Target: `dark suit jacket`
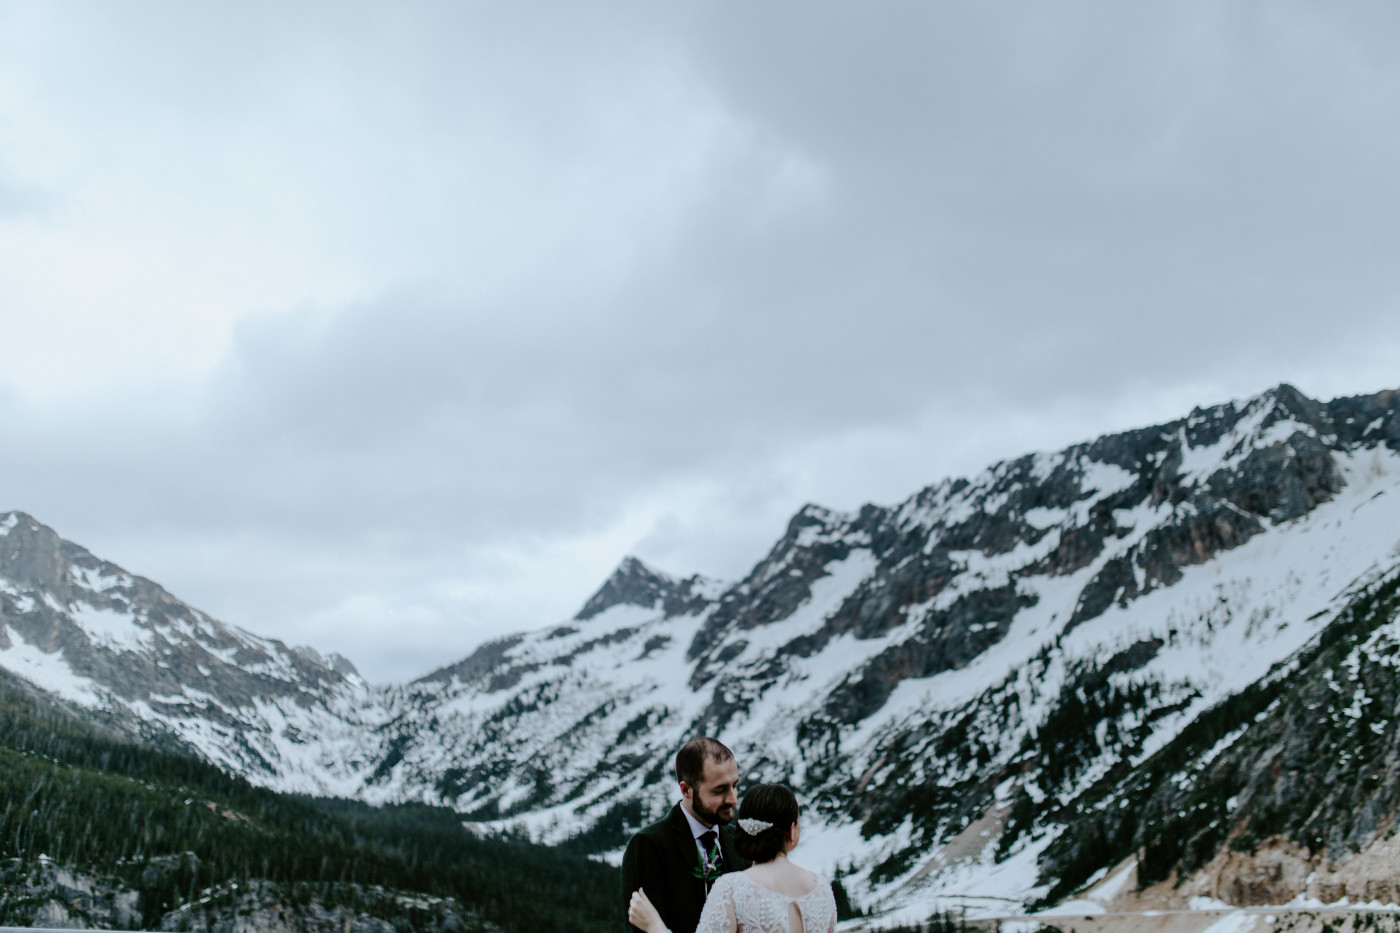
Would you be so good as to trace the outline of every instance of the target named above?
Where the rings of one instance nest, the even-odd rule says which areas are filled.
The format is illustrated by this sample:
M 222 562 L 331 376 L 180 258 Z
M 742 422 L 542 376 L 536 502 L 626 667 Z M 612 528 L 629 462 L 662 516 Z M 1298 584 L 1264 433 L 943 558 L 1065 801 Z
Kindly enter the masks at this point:
M 695 877 L 693 872 L 699 863 L 697 847 L 688 822 L 678 802 L 665 818 L 639 831 L 629 842 L 623 859 L 621 888 L 624 919 L 632 892 L 641 887 L 656 907 L 672 933 L 694 933 L 703 907 L 706 892 L 703 880 Z M 740 857 L 733 847 L 735 830 L 731 824 L 718 828 L 723 863 L 720 874 L 747 868 L 751 864 Z M 636 928 L 627 922 L 624 928 L 631 933 L 636 933 Z

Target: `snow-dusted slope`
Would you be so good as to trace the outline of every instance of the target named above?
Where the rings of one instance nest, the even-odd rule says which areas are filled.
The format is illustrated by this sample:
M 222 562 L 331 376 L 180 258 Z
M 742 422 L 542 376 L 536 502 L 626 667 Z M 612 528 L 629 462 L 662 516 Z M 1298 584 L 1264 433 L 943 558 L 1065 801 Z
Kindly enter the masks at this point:
M 1318 633 L 1347 587 L 1394 561 L 1400 534 L 1400 422 L 1393 394 L 1319 405 L 1284 387 L 1245 403 L 1196 412 L 1181 421 L 994 466 L 980 476 L 937 484 L 893 508 L 869 506 L 850 516 L 808 506 L 748 578 L 725 589 L 698 581 L 672 581 L 629 561 L 578 620 L 485 647 L 473 657 L 407 687 L 395 698 L 395 764 L 378 776 L 380 792 L 424 785 L 477 818 L 524 825 L 546 840 L 585 834 L 605 849 L 670 803 L 669 756 L 683 737 L 701 731 L 720 735 L 739 752 L 747 776 L 790 780 L 814 806 L 808 858 L 855 871 L 848 882 L 866 902 L 923 909 L 945 895 L 1029 898 L 1036 891 L 1037 854 L 1050 840 L 1015 825 L 1068 802 L 1120 759 L 1140 760 L 1174 736 L 1202 710 L 1259 677 Z
M 377 695 L 342 657 L 324 658 L 310 648 L 294 649 L 223 624 L 173 597 L 155 583 L 101 560 L 21 512 L 0 513 L 0 665 L 80 706 L 108 711 L 134 731 L 174 736 L 208 759 L 257 782 L 309 793 L 353 794 L 363 783 L 361 772 L 375 763 L 365 755 L 366 730 L 385 718 Z
M 630 829 L 660 814 L 671 802 L 670 756 L 689 735 L 718 734 L 738 752 L 746 780 L 788 780 L 809 804 L 804 849 L 811 863 L 848 872 L 846 884 L 863 903 L 916 919 L 947 898 L 991 904 L 1037 897 L 1044 854 L 1064 828 L 1060 818 L 1094 782 L 1161 749 L 1214 703 L 1262 677 L 1318 635 L 1355 587 L 1400 561 L 1400 393 L 1316 403 L 1285 385 L 1253 400 L 1196 411 L 1182 420 L 995 465 L 976 477 L 943 481 L 892 507 L 867 506 L 852 515 L 806 506 L 766 557 L 738 583 L 671 579 L 629 558 L 572 621 L 484 646 L 470 657 L 410 684 L 379 691 L 302 653 L 225 627 L 75 547 L 56 543 L 65 570 L 27 576 L 0 562 L 0 663 L 83 704 L 109 706 L 171 729 L 209 756 L 272 786 L 353 794 L 372 801 L 421 799 L 454 805 L 472 819 L 615 853 Z M 41 535 L 37 522 L 11 516 L 6 535 Z

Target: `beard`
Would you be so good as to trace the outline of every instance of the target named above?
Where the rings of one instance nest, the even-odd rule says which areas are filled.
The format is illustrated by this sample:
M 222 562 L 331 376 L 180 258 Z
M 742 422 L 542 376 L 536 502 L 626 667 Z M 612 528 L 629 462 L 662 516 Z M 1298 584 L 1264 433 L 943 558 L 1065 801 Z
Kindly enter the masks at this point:
M 701 820 L 712 825 L 727 825 L 735 818 L 735 807 L 731 804 L 722 804 L 712 810 L 706 808 L 696 799 L 692 797 L 691 806 L 695 816 Z

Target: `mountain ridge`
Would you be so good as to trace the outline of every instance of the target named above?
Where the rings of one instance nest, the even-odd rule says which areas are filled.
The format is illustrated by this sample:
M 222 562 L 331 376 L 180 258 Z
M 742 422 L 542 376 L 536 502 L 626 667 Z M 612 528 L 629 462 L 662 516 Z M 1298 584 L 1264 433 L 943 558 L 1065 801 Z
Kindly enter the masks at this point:
M 1034 902 L 1059 883 L 1041 868 L 1053 864 L 1074 803 L 1117 768 L 1141 766 L 1207 712 L 1258 681 L 1329 629 L 1356 582 L 1400 560 L 1400 394 L 1394 390 L 1318 403 L 1285 384 L 1250 399 L 1197 409 L 1181 419 L 995 463 L 977 475 L 941 480 L 890 506 L 868 504 L 848 513 L 806 505 L 745 577 L 730 583 L 670 576 L 628 556 L 571 620 L 497 640 L 408 684 L 373 688 L 324 659 L 298 688 L 295 672 L 317 658 L 216 624 L 187 607 L 168 608 L 169 625 L 133 614 L 134 627 L 180 635 L 158 646 L 196 656 L 227 637 L 267 659 L 224 699 L 195 702 L 196 683 L 183 683 L 185 702 L 128 709 L 130 716 L 171 729 L 210 757 L 287 785 L 378 802 L 413 800 L 449 805 L 484 825 L 605 854 L 670 804 L 665 762 L 684 735 L 722 734 L 740 755 L 747 780 L 783 780 L 797 786 L 814 815 L 805 838 L 819 865 L 845 870 L 848 887 L 870 905 L 915 914 L 954 897 L 969 905 L 995 888 Z M 28 577 L 0 584 L 0 639 L 13 614 L 44 601 Z M 71 606 L 108 592 L 79 573 Z M 251 708 L 251 740 L 218 729 Z M 42 653 L 26 636 L 41 620 L 20 620 L 20 642 Z M 11 666 L 13 650 L 0 642 L 0 664 Z

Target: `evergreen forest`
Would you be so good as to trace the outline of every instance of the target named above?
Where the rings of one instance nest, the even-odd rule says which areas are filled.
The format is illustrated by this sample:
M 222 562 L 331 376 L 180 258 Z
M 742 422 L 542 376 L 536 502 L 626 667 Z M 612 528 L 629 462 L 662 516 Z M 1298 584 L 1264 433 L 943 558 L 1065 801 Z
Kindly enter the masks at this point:
M 141 741 L 78 715 L 8 675 L 0 674 L 0 865 L 11 880 L 38 866 L 57 865 L 135 892 L 140 926 L 154 930 L 173 910 L 199 908 L 206 920 L 241 887 L 273 892 L 288 904 L 334 905 L 380 917 L 399 931 L 428 927 L 401 905 L 411 899 L 383 897 L 385 890 L 455 900 L 462 914 L 507 931 L 591 931 L 620 928 L 616 869 L 578 855 L 521 840 L 482 838 L 467 830 L 452 810 L 421 805 L 374 807 L 350 801 L 291 796 L 262 789 L 181 751 Z M 29 925 L 35 905 L 0 883 L 0 925 Z

